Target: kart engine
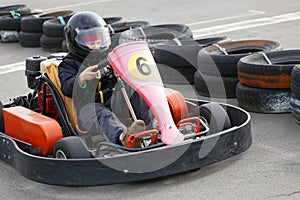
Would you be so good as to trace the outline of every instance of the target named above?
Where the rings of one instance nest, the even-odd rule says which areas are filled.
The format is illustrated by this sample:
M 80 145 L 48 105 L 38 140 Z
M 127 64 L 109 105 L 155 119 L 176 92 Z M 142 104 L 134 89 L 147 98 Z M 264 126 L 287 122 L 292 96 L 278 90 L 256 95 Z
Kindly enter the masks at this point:
M 36 89 L 36 87 L 40 87 L 39 86 L 38 82 L 36 78 L 40 76 L 41 75 L 40 68 L 40 63 L 48 58 L 44 57 L 42 57 L 37 55 L 37 56 L 30 57 L 26 59 L 26 67 L 25 74 L 27 77 L 27 82 L 28 88 L 32 89 Z
M 40 112 L 45 115 L 50 117 L 54 119 L 58 119 L 58 112 L 54 101 L 48 86 L 44 84 L 42 84 L 41 89 L 38 93 L 37 100 L 38 107 Z
M 29 88 L 38 91 L 37 94 L 37 101 L 38 109 L 42 114 L 50 117 L 56 119 L 58 118 L 58 113 L 53 99 L 50 91 L 47 85 L 41 83 L 38 77 L 41 76 L 41 71 L 40 66 L 41 62 L 48 59 L 47 57 L 35 56 L 26 59 L 26 67 L 25 74 L 27 78 L 27 84 Z

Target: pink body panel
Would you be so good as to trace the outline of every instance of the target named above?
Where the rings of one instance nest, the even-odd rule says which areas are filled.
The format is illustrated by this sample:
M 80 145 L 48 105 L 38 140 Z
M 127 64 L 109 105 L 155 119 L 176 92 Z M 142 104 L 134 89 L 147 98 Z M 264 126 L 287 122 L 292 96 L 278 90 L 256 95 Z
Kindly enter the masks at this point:
M 117 47 L 108 55 L 108 59 L 110 63 L 114 69 L 125 82 L 126 82 L 140 94 L 150 108 L 152 112 L 157 120 L 160 128 L 161 134 L 161 138 L 164 143 L 168 145 L 178 143 L 183 141 L 183 136 L 177 128 L 173 120 L 168 104 L 162 81 L 158 70 L 155 62 L 146 42 L 133 42 L 124 44 Z

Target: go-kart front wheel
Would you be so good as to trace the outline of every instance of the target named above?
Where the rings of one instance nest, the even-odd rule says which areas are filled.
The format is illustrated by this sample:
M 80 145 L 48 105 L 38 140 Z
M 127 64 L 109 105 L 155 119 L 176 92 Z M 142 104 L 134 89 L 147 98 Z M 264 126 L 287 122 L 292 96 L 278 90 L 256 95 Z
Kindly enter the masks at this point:
M 80 137 L 73 136 L 69 136 L 62 139 L 57 142 L 54 148 L 53 154 L 55 158 L 62 159 L 70 159 L 87 158 L 91 158 L 91 155 L 87 147 L 80 138 Z
M 231 122 L 228 114 L 224 108 L 220 105 L 219 104 L 214 102 L 212 102 L 201 105 L 195 109 L 191 115 L 192 116 L 200 116 L 204 118 L 207 122 L 209 129 L 208 133 L 205 135 L 211 135 L 218 132 L 225 130 L 231 127 Z

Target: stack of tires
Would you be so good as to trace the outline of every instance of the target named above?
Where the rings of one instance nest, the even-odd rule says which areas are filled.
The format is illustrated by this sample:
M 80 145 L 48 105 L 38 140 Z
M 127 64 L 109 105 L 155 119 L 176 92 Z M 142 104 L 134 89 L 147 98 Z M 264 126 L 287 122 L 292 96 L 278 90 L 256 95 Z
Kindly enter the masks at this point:
M 64 29 L 65 25 L 68 21 L 72 15 L 71 13 L 68 15 L 63 17 L 63 16 L 56 17 L 52 19 L 46 20 L 43 24 L 43 33 L 40 39 L 40 43 L 43 50 L 46 51 L 52 52 L 63 51 L 63 46 L 62 44 L 65 39 L 64 33 Z
M 25 4 L 21 4 L 19 5 L 13 5 L 2 7 L 0 7 L 0 34 L 1 42 L 18 42 L 19 31 L 21 30 L 20 20 L 25 16 L 33 15 L 38 13 L 30 13 L 31 9 L 26 5 Z
M 41 41 L 40 41 L 43 34 L 43 23 L 48 20 L 59 17 L 65 18 L 72 15 L 74 11 L 68 10 L 62 10 L 64 11 L 60 11 L 43 14 L 35 15 L 27 17 L 22 18 L 21 23 L 21 30 L 19 33 L 19 43 L 24 47 L 40 47 L 41 45 Z
M 12 14 L 12 11 L 16 13 L 23 14 L 28 13 L 32 10 L 25 4 L 15 4 L 17 5 L 12 5 L 0 7 L 0 15 L 5 15 Z
M 153 53 L 155 45 L 160 44 L 167 44 L 172 43 L 173 45 L 175 41 L 175 43 L 180 45 L 182 40 L 189 40 L 193 38 L 191 30 L 187 25 L 181 24 L 162 24 L 160 25 L 148 26 L 136 28 L 122 32 L 120 35 L 119 43 L 122 44 L 134 41 L 145 41 L 147 42 L 149 47 L 152 52 Z
M 300 65 L 295 65 L 292 70 L 291 75 L 291 93 L 292 93 L 290 101 L 290 106 L 293 119 L 295 122 L 296 123 L 300 125 L 300 77 Z
M 278 42 L 267 40 L 242 40 L 240 41 L 235 41 L 216 44 L 207 47 L 200 50 L 198 56 L 197 60 L 198 64 L 198 70 L 194 76 L 194 83 L 196 91 L 201 95 L 206 97 L 219 98 L 236 98 L 236 88 L 238 81 L 237 64 L 240 59 L 250 54 L 260 52 L 268 52 L 280 49 L 280 45 Z
M 184 41 L 180 44 L 159 44 L 154 47 L 154 52 L 153 56 L 158 66 L 163 82 L 169 84 L 177 84 L 181 85 L 190 84 L 194 84 L 194 74 L 197 68 L 197 57 L 198 53 L 201 49 L 210 45 L 227 39 L 227 37 L 212 37 L 210 38 L 205 38 L 196 40 L 192 39 Z
M 285 113 L 290 112 L 291 89 L 291 76 L 292 70 L 295 64 L 300 64 L 300 50 L 283 50 L 281 51 L 273 52 L 249 55 L 241 59 L 238 64 L 238 75 L 240 83 L 237 86 L 236 94 L 239 106 L 248 111 L 262 113 Z M 294 88 L 297 88 L 297 81 L 294 81 Z M 296 67 L 294 74 L 297 74 Z

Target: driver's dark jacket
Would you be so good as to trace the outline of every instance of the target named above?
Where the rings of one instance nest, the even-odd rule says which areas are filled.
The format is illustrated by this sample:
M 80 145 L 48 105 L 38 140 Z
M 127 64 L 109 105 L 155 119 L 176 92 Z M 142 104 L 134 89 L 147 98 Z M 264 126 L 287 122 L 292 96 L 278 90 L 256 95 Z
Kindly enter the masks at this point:
M 99 80 L 97 79 L 86 81 L 86 87 L 84 88 L 80 87 L 78 80 L 79 74 L 86 68 L 83 63 L 83 60 L 72 54 L 68 53 L 64 58 L 60 64 L 58 68 L 59 72 L 59 78 L 61 82 L 61 89 L 63 94 L 68 97 L 73 98 L 73 102 L 75 103 L 76 109 L 78 111 L 85 105 L 88 103 L 100 103 L 104 104 L 112 95 L 112 89 L 116 83 L 116 79 L 112 75 L 103 77 Z

